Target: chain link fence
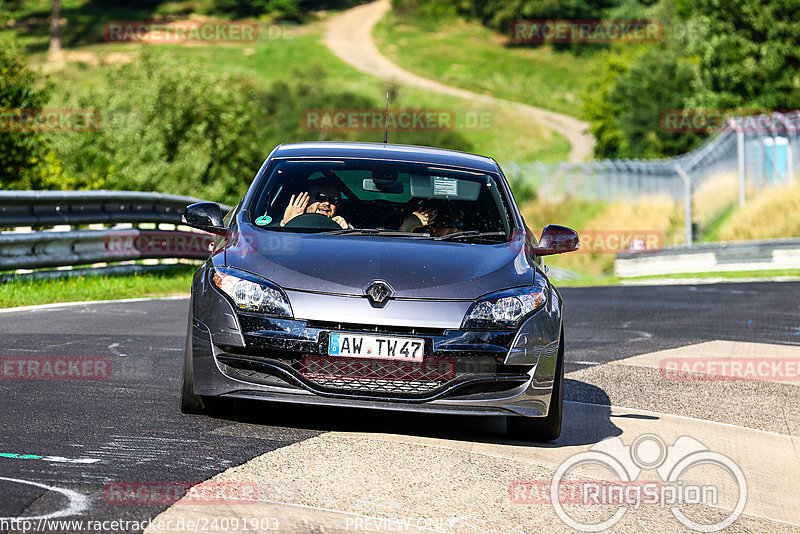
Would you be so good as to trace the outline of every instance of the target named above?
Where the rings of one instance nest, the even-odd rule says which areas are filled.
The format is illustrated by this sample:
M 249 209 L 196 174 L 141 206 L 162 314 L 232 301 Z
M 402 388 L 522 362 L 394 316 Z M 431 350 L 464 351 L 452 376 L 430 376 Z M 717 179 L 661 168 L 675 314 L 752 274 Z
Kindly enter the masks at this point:
M 738 189 L 738 201 L 743 206 L 746 202 L 748 193 L 772 186 L 786 184 L 798 178 L 797 162 L 800 158 L 800 111 L 727 118 L 721 132 L 693 151 L 676 157 L 658 160 L 621 159 L 601 160 L 578 164 L 561 163 L 557 164 L 507 162 L 503 166 L 504 171 L 512 182 L 530 185 L 537 189 L 539 197 L 556 200 L 566 197 L 605 201 L 631 201 L 648 196 L 666 196 L 684 204 L 686 212 L 685 231 L 687 244 L 691 245 L 692 193 L 711 180 L 728 178 Z

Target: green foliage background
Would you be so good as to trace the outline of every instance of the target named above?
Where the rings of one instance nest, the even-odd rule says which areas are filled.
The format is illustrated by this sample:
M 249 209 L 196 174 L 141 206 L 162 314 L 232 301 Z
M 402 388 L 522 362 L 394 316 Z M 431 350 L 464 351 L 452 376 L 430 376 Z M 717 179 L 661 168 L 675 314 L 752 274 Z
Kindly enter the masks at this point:
M 597 60 L 583 95 L 582 116 L 590 121 L 590 128 L 596 139 L 595 156 L 599 158 L 657 158 L 683 153 L 695 147 L 705 138 L 705 134 L 663 132 L 659 119 L 661 112 L 676 110 L 739 110 L 743 112 L 800 109 L 800 25 L 796 16 L 800 11 L 799 0 L 458 0 L 392 0 L 398 14 L 422 20 L 461 17 L 478 20 L 494 30 L 508 34 L 510 22 L 519 19 L 646 19 L 659 21 L 664 27 L 664 38 L 660 43 L 646 44 L 617 43 L 609 45 L 587 44 L 550 45 L 566 54 L 590 55 Z
M 167 53 L 144 50 L 135 61 L 108 70 L 105 81 L 75 95 L 62 94 L 60 108 L 97 109 L 103 124 L 97 131 L 41 133 L 0 132 L 0 144 L 8 149 L 0 153 L 4 171 L 0 179 L 2 189 L 115 189 L 170 192 L 234 204 L 250 184 L 263 160 L 276 145 L 289 142 L 332 139 L 329 133 L 308 131 L 300 121 L 304 110 L 324 108 L 373 109 L 382 107 L 378 100 L 338 89 L 328 82 L 325 67 L 314 65 L 293 71 L 290 76 L 266 86 L 247 76 L 209 73 L 196 64 L 172 58 Z M 1 107 L 31 109 L 45 107 L 47 93 L 37 88 L 47 83 L 43 77 L 26 68 L 19 53 L 5 52 L 1 56 L 11 74 L 0 78 Z M 469 151 L 474 147 L 456 131 L 396 132 L 394 142 L 430 145 Z M 374 132 L 335 133 L 335 140 L 377 141 L 382 135 Z M 402 107 L 402 98 L 394 88 L 393 102 Z
M 21 55 L 13 44 L 4 45 L 0 49 L 0 111 L 17 109 L 28 110 L 40 109 L 48 100 L 49 88 L 34 72 L 27 68 Z M 0 128 L 0 183 L 9 183 L 17 179 L 19 174 L 33 171 L 44 154 L 42 150 L 42 134 L 38 132 L 15 132 L 12 124 L 4 123 L 12 117 L 8 114 L 3 118 L 4 127 Z
M 23 52 L 9 39 L 3 39 L 0 54 L 0 109 L 38 109 L 57 101 L 61 107 L 96 108 L 104 120 L 99 131 L 54 134 L 0 130 L 0 187 L 7 189 L 64 189 L 97 188 L 167 191 L 233 203 L 249 184 L 263 159 L 275 145 L 284 142 L 333 139 L 331 134 L 305 131 L 300 122 L 303 110 L 311 108 L 381 108 L 382 100 L 336 87 L 323 66 L 311 59 L 289 75 L 268 84 L 245 75 L 211 73 L 194 63 L 176 60 L 163 52 L 145 51 L 134 62 L 103 70 L 107 78 L 100 83 L 71 93 L 69 88 L 53 84 L 26 66 Z M 661 43 L 570 47 L 560 52 L 567 62 L 573 54 L 588 55 L 594 64 L 580 110 L 596 139 L 595 157 L 654 158 L 684 153 L 701 143 L 704 134 L 663 132 L 659 115 L 668 110 L 790 110 L 800 108 L 800 24 L 796 23 L 800 0 L 455 0 L 392 0 L 396 13 L 419 20 L 447 20 L 456 16 L 476 20 L 505 33 L 511 20 L 523 18 L 557 19 L 644 18 L 662 21 L 665 37 Z M 196 0 L 205 11 L 233 16 L 302 19 L 315 10 L 348 7 L 359 0 Z M 459 132 L 397 132 L 394 142 L 432 145 L 469 151 L 475 148 Z M 171 2 L 145 0 L 128 5 L 114 0 L 95 0 L 66 9 L 79 30 L 82 16 L 95 16 L 98 9 L 158 10 Z M 376 140 L 375 132 L 335 134 L 337 140 Z M 394 87 L 393 105 L 403 107 L 403 98 Z M 5 3 L 0 9 L 21 9 L 22 2 Z M 39 6 L 29 13 L 40 18 Z

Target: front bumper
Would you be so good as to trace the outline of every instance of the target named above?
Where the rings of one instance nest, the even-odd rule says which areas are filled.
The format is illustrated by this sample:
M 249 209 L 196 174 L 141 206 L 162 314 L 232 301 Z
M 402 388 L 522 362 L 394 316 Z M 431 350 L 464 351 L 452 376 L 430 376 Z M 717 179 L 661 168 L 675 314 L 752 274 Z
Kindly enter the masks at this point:
M 561 301 L 557 292 L 553 290 L 547 305 L 529 318 L 515 331 L 468 331 L 448 329 L 400 327 L 267 318 L 235 311 L 227 300 L 212 287 L 194 287 L 191 338 L 187 343 L 186 357 L 193 376 L 195 395 L 258 399 L 279 402 L 455 414 L 546 416 L 549 408 L 559 348 L 558 344 L 561 327 Z M 348 359 L 336 361 L 327 355 L 327 344 L 331 331 L 422 338 L 425 344 L 425 359 L 422 365 L 412 366 L 379 360 Z M 332 375 L 328 363 L 344 373 Z

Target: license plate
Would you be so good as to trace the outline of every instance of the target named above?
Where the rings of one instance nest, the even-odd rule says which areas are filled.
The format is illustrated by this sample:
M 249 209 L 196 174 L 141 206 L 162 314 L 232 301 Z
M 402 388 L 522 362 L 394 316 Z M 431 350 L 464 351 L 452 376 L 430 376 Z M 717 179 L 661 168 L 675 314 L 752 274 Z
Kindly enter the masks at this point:
M 343 333 L 331 333 L 329 341 L 328 354 L 333 356 L 408 361 L 423 361 L 424 340 L 417 338 L 409 338 L 389 336 L 378 336 Z

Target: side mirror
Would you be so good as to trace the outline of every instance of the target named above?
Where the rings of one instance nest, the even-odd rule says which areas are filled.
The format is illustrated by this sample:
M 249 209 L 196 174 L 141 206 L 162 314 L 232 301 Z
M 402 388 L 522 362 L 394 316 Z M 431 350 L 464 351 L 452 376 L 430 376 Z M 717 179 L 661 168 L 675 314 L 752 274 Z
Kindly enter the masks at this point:
M 185 210 L 182 217 L 182 221 L 189 226 L 200 230 L 219 235 L 226 235 L 227 229 L 224 225 L 221 207 L 217 203 L 209 202 L 200 202 L 189 205 Z
M 538 246 L 532 249 L 533 254 L 540 256 L 557 254 L 574 251 L 578 249 L 580 245 L 578 233 L 573 230 L 564 226 L 554 225 L 547 225 L 543 231 Z

